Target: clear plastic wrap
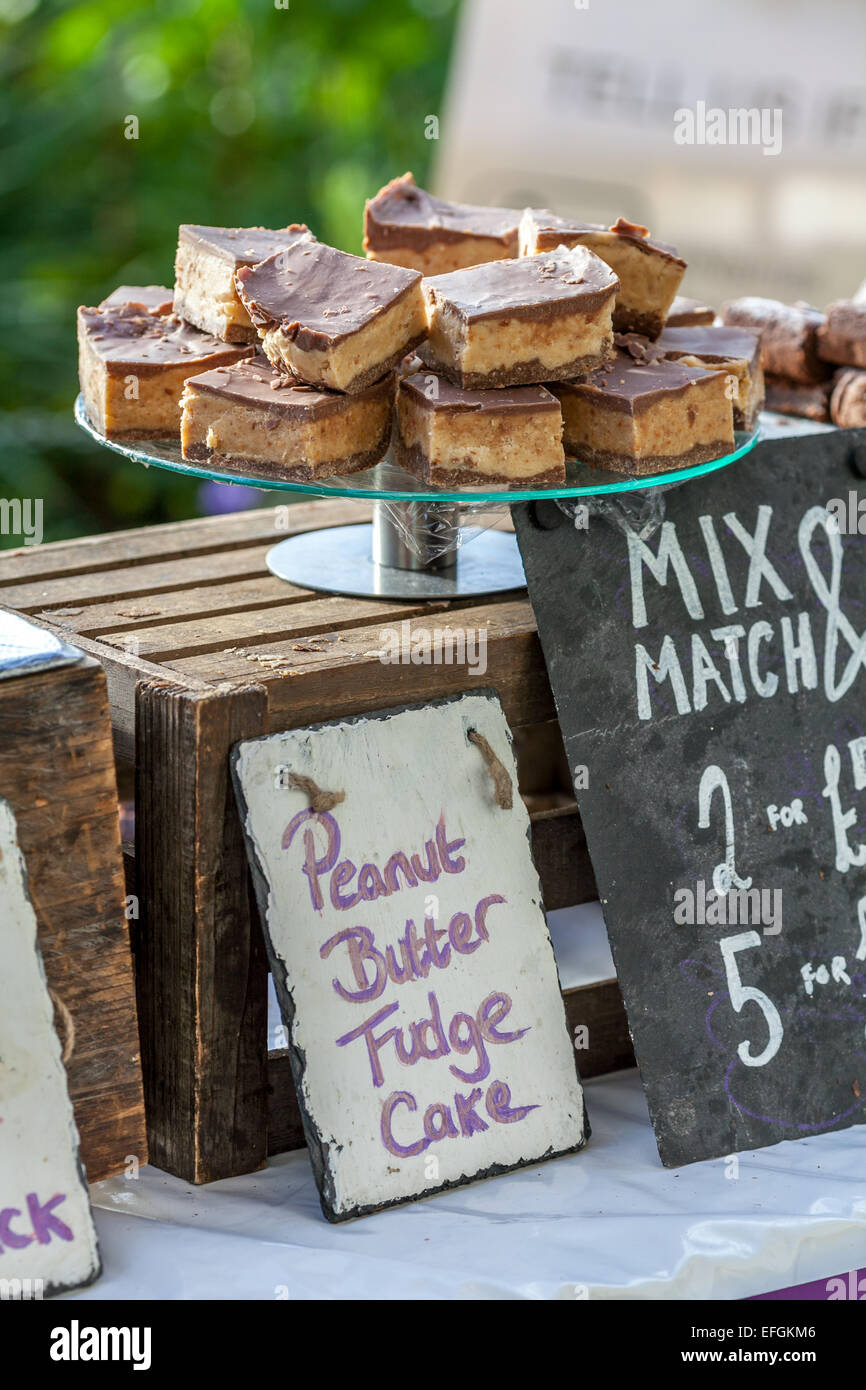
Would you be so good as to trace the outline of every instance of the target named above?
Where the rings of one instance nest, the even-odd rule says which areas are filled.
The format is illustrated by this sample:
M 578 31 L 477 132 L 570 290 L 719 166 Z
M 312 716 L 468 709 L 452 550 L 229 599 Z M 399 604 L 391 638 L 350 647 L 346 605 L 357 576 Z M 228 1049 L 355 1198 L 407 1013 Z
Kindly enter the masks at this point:
M 393 532 L 388 540 L 403 550 L 420 564 L 444 566 L 456 563 L 457 552 L 483 532 L 500 524 L 509 514 L 509 507 L 505 504 L 466 500 L 457 504 L 446 502 L 441 503 L 394 501 L 379 501 L 376 505 L 384 520 L 380 525 L 383 532 Z
M 599 519 L 621 531 L 630 530 L 637 533 L 642 540 L 648 540 L 661 526 L 665 518 L 666 506 L 665 494 L 680 483 L 674 483 L 643 490 L 591 496 L 581 499 L 556 499 L 556 506 L 571 520 L 577 529 L 586 529 L 592 519 Z

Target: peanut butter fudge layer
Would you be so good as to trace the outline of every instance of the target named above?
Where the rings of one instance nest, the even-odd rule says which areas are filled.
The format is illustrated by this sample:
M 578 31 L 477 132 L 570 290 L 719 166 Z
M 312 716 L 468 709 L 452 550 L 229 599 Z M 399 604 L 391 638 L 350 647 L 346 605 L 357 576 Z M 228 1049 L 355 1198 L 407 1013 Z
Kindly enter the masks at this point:
M 138 310 L 158 315 L 170 315 L 173 311 L 173 291 L 167 287 L 151 285 L 149 286 L 120 286 L 97 305 L 101 309 L 116 309 L 126 306 L 135 306 Z
M 862 368 L 866 368 L 866 304 L 857 304 L 849 300 L 835 302 L 828 307 L 826 313 L 826 323 L 818 329 L 818 353 L 822 359 L 831 363 Z
M 751 431 L 763 406 L 765 390 L 761 359 L 760 334 L 754 330 L 720 326 L 703 327 L 665 327 L 653 346 L 668 360 L 680 360 L 683 365 L 708 369 L 724 369 L 734 380 L 732 395 L 734 428 Z
M 620 284 L 613 316 L 614 329 L 621 332 L 639 332 L 653 339 L 660 332 L 687 267 L 674 247 L 652 240 L 647 229 L 620 218 L 612 227 L 563 219 L 546 210 L 526 209 L 521 220 L 519 238 L 521 256 L 531 256 L 563 246 L 585 246 L 607 263 L 619 278 Z
M 623 352 L 607 368 L 595 372 L 583 382 L 559 383 L 551 387 L 562 403 L 566 457 L 634 476 L 648 475 L 702 463 L 731 451 L 734 441 L 731 403 L 727 393 L 726 373 L 710 372 L 665 360 L 642 365 Z
M 849 368 L 836 373 L 830 400 L 830 417 L 833 424 L 840 428 L 866 428 L 866 371 Z
M 317 242 L 298 242 L 252 268 L 241 268 L 236 277 L 238 292 L 259 333 L 265 354 L 277 369 L 292 373 L 306 383 L 353 394 L 362 391 L 400 363 L 401 359 L 421 342 L 427 329 L 421 275 L 416 271 L 362 259 Z
M 510 486 L 551 486 L 565 481 L 561 410 L 558 400 L 545 388 L 534 385 L 507 389 L 462 391 L 440 374 L 422 371 L 400 381 L 397 396 L 397 426 L 394 437 L 395 458 L 403 467 L 429 483 L 448 485 L 477 485 L 495 483 Z
M 765 378 L 766 396 L 765 403 L 767 410 L 820 422 L 828 422 L 830 418 L 829 405 L 832 382 L 805 384 L 767 374 Z
M 716 314 L 714 309 L 698 300 L 680 296 L 676 296 L 667 314 L 666 327 L 708 326 L 714 323 Z
M 136 303 L 115 308 L 78 308 L 79 371 L 80 382 L 89 420 L 105 437 L 139 439 L 178 437 L 180 430 L 180 399 L 186 379 L 211 367 L 234 363 L 252 354 L 251 347 L 231 346 L 182 322 L 175 315 L 163 316 L 146 312 Z
M 825 315 L 805 305 L 789 306 L 777 301 L 756 297 L 745 297 L 723 305 L 722 318 L 724 324 L 755 329 L 761 332 L 762 364 L 765 373 L 808 384 L 824 380 L 830 376 L 832 369 L 818 354 L 818 330 L 825 324 Z
M 612 313 L 619 280 L 606 264 L 583 246 L 525 258 L 499 261 L 434 277 L 424 282 L 428 314 L 428 340 L 419 350 L 423 359 L 463 389 L 484 389 L 572 378 L 592 370 L 613 356 Z
M 376 464 L 384 456 L 390 442 L 395 385 L 393 376 L 387 376 L 353 397 L 317 389 L 277 372 L 262 357 L 229 368 L 217 369 L 189 379 L 183 397 L 182 447 L 184 457 L 225 471 L 263 469 L 283 479 L 302 481 L 352 473 Z
M 313 240 L 312 235 L 305 226 L 294 224 L 279 230 L 260 228 L 226 228 L 184 224 L 179 227 L 179 240 L 175 264 L 174 309 L 183 319 L 224 340 L 256 343 L 258 335 L 237 293 L 234 278 L 236 271 L 243 267 L 254 265 L 300 239 Z
M 498 259 L 515 258 L 518 254 L 518 225 L 521 214 L 514 210 L 451 203 L 436 198 L 417 186 L 411 172 L 389 182 L 366 206 L 364 249 L 369 258 L 422 271 L 428 277 Z

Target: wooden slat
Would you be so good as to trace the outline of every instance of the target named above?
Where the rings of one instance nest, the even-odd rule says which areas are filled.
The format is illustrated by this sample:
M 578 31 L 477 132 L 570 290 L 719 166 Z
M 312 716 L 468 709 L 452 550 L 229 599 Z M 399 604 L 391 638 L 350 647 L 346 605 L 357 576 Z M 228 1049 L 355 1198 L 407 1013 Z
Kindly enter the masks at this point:
M 253 908 L 243 837 L 230 782 L 229 751 L 238 740 L 266 733 L 266 695 L 261 687 L 201 693 L 155 683 L 142 685 L 138 691 L 136 873 L 141 909 L 137 979 L 150 1152 L 154 1163 L 190 1181 L 202 1183 L 257 1168 L 266 1155 L 266 968 L 262 936 Z
M 563 991 L 569 1035 L 574 1039 L 577 1027 L 587 1028 L 587 1047 L 576 1052 L 578 1069 L 582 1078 L 586 1079 L 636 1065 L 625 1009 L 617 979 L 613 979 Z
M 74 606 L 40 610 L 38 616 L 45 621 L 74 633 L 93 636 L 110 636 L 183 621 L 191 615 L 203 618 L 237 612 L 256 611 L 297 602 L 308 602 L 314 595 L 308 590 L 295 587 L 268 573 L 242 580 L 169 590 L 158 595 L 125 599 L 112 599 L 79 607 Z
M 265 560 L 270 544 L 216 551 L 194 556 L 114 568 L 55 578 L 38 579 L 26 584 L 7 585 L 0 589 L 0 602 L 28 614 L 60 608 L 70 609 L 113 599 L 142 599 L 166 591 L 258 576 L 267 573 Z
M 298 639 L 305 638 L 304 646 L 310 646 L 312 635 L 345 631 L 374 622 L 394 622 L 434 610 L 442 612 L 444 605 L 421 605 L 416 599 L 385 603 L 378 601 L 306 593 L 305 600 L 277 608 L 241 612 L 218 616 L 192 617 L 182 622 L 139 629 L 133 636 L 136 652 L 146 659 L 164 664 L 207 653 L 216 653 L 239 646 L 252 647 L 284 641 L 291 643 L 293 653 Z M 113 646 L 119 639 L 116 634 L 99 634 L 99 639 Z
M 129 1156 L 146 1161 L 145 1126 L 130 940 L 126 919 L 116 787 L 105 676 L 94 662 L 0 681 L 0 794 L 12 804 L 38 924 L 39 938 L 49 987 L 71 1016 L 75 1030 L 67 1070 L 85 1167 L 91 1181 L 122 1172 Z
M 286 525 L 277 530 L 277 520 L 286 515 L 277 508 L 263 508 L 222 516 L 134 529 L 37 546 L 22 547 L 0 553 L 0 585 L 30 582 L 64 575 L 68 576 L 145 563 L 161 558 L 179 558 L 267 542 L 275 543 L 289 535 L 324 526 L 336 526 L 370 520 L 371 506 L 365 502 L 338 499 L 327 502 L 292 503 L 288 508 Z
M 325 711 L 355 714 L 408 702 L 424 701 L 470 688 L 495 687 L 512 725 L 537 723 L 554 717 L 555 712 L 531 609 L 526 600 L 511 601 L 411 618 L 410 632 L 449 626 L 487 630 L 486 672 L 473 675 L 465 665 L 430 664 L 422 665 L 384 664 L 378 656 L 387 619 L 373 626 L 309 635 L 308 644 L 322 646 L 324 652 L 295 651 L 293 641 L 275 641 L 240 652 L 212 653 L 167 662 L 165 667 L 180 679 L 244 681 L 254 678 L 267 684 L 272 728 L 290 728 L 321 719 Z
M 578 1069 L 583 1080 L 612 1071 L 635 1066 L 625 1012 L 617 981 L 610 980 L 563 991 L 563 998 L 569 1034 L 574 1037 L 576 1028 L 586 1026 L 589 1046 L 576 1052 Z M 270 1155 L 303 1147 L 305 1142 L 288 1050 L 284 1049 L 268 1054 L 268 1151 Z
M 599 899 L 584 832 L 576 805 L 567 808 L 536 812 L 531 817 L 531 840 L 533 856 L 541 882 L 545 908 L 549 911 Z

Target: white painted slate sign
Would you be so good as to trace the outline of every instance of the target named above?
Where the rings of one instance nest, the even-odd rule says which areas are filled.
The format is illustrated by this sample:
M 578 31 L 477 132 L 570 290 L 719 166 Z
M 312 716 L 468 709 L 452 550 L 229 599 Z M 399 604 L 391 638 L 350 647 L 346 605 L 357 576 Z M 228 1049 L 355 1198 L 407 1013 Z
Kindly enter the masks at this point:
M 295 1079 L 325 1215 L 336 1221 L 579 1148 L 586 1139 L 584 1105 L 528 837 L 529 818 L 519 797 L 510 734 L 497 697 L 483 693 L 270 736 L 238 745 L 234 755 L 234 775 L 280 1004 L 289 1033 Z M 509 791 L 497 796 L 490 762 Z M 487 755 L 469 736 L 471 730 L 487 741 Z
M 8 802 L 0 798 L 0 1299 L 37 1298 L 89 1283 L 100 1274 L 100 1261 L 86 1184 L 79 1161 L 78 1138 L 50 999 L 37 942 L 35 914 L 28 895 L 24 863 L 18 844 L 14 814 Z

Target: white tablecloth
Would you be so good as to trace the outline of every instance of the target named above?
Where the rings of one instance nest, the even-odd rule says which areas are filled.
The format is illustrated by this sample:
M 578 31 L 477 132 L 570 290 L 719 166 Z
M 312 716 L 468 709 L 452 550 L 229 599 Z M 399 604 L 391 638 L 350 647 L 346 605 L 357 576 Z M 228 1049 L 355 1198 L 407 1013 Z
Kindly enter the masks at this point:
M 725 1158 L 667 1171 L 660 1164 L 638 1075 L 633 1070 L 587 1082 L 587 1104 L 593 1135 L 584 1152 L 335 1227 L 324 1221 L 306 1150 L 274 1158 L 265 1171 L 196 1189 L 149 1166 L 133 1181 L 118 1177 L 91 1187 L 105 1270 L 100 1282 L 69 1299 L 287 1299 L 336 1298 L 489 1299 L 740 1298 L 866 1266 L 866 1125 L 739 1155 L 737 1177 Z M 599 906 L 594 904 L 549 915 L 562 983 L 568 987 L 613 974 Z

